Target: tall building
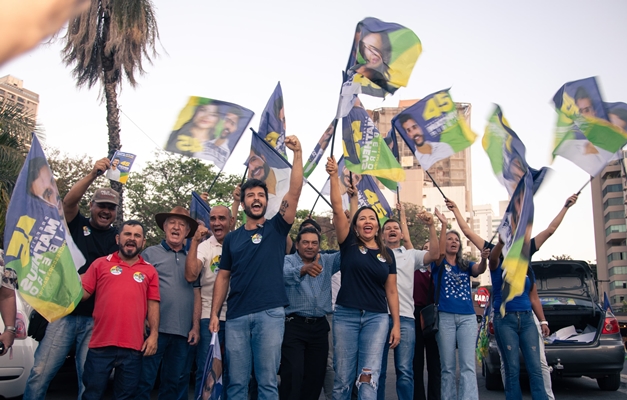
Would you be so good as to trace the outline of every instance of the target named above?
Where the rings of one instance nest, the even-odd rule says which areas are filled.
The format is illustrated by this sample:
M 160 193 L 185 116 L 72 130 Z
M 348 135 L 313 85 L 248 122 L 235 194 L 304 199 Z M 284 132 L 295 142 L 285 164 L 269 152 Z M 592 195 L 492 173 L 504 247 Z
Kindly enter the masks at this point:
M 472 217 L 472 195 L 471 156 L 470 147 L 446 159 L 437 162 L 429 168 L 429 173 L 448 198 L 454 201 L 462 212 L 470 226 L 473 226 Z M 419 206 L 423 206 L 432 213 L 435 206 L 442 211 L 446 210 L 442 195 L 434 185 L 430 177 L 422 168 L 409 147 L 399 138 L 399 157 L 406 174 L 406 180 L 401 185 L 400 195 L 401 201 L 413 203 Z M 398 114 L 419 100 L 400 101 L 398 107 L 384 107 L 373 110 L 371 116 L 376 126 L 382 135 L 386 135 L 392 128 L 391 121 Z M 457 112 L 463 116 L 470 126 L 471 105 L 467 103 L 456 103 Z M 470 249 L 472 255 L 477 256 L 479 251 L 473 246 L 465 243 Z M 447 216 L 454 227 L 458 228 L 451 214 Z
M 596 177 L 592 180 L 591 184 L 597 268 L 600 296 L 607 292 L 611 304 L 614 310 L 620 307 L 622 302 L 627 299 L 627 226 L 626 222 L 627 186 L 627 176 L 625 172 L 625 152 L 622 159 L 611 163 Z
M 36 123 L 39 101 L 39 94 L 24 88 L 22 80 L 10 75 L 7 75 L 0 78 L 0 108 L 10 105 L 15 107 L 24 113 L 24 116 L 32 122 L 33 129 Z M 29 147 L 32 139 L 29 131 L 18 134 L 23 135 L 23 139 L 26 146 Z

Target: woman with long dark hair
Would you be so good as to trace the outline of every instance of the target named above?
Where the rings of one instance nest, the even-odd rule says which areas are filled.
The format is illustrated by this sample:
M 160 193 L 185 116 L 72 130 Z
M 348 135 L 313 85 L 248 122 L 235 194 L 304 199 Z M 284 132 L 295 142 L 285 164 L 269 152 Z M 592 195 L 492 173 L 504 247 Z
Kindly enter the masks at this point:
M 330 192 L 333 209 L 333 219 L 341 254 L 341 287 L 337 297 L 333 326 L 335 379 L 333 393 L 334 400 L 350 400 L 352 386 L 357 385 L 359 399 L 376 399 L 378 382 L 384 347 L 388 342 L 393 349 L 400 343 L 400 323 L 395 261 L 394 254 L 384 246 L 381 235 L 378 217 L 374 209 L 370 207 L 360 207 L 349 224 L 343 210 L 337 164 L 334 158 L 328 158 L 326 169 L 330 177 Z M 388 338 L 389 323 L 388 306 L 392 320 L 391 333 Z
M 181 128 L 172 132 L 167 142 L 165 150 L 180 153 L 192 157 L 194 153 L 202 150 L 202 144 L 210 140 L 214 139 L 216 128 L 220 118 L 219 107 L 215 104 L 200 104 L 194 109 L 194 113 L 191 119 L 181 126 Z

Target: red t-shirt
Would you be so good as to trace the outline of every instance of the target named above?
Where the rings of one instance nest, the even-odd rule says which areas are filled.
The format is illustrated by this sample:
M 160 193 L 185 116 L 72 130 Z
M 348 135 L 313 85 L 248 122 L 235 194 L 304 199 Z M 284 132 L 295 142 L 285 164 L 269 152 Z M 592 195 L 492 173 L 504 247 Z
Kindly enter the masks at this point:
M 433 303 L 433 293 L 431 298 L 429 298 L 430 289 L 433 292 L 433 284 L 430 271 L 427 269 L 424 270 L 420 269 L 415 271 L 414 276 L 414 291 L 413 295 L 414 301 L 416 308 L 421 308 L 429 304 Z
M 83 289 L 95 296 L 95 306 L 93 314 L 94 322 L 93 332 L 88 348 L 95 348 L 111 346 L 141 350 L 144 340 L 144 324 L 147 314 L 147 300 L 160 300 L 158 275 L 156 269 L 139 256 L 139 260 L 131 266 L 122 261 L 117 252 L 97 259 L 82 277 Z

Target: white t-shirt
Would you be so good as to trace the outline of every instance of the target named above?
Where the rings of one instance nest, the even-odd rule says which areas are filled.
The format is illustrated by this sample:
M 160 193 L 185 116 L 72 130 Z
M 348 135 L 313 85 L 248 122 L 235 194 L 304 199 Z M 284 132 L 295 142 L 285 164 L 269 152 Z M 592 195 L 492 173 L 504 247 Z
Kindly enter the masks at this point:
M 212 235 L 209 239 L 199 244 L 197 257 L 203 265 L 200 278 L 201 290 L 201 296 L 202 312 L 201 319 L 209 319 L 211 316 L 211 312 L 213 292 L 215 282 L 219 267 L 222 250 L 222 245 Z M 226 314 L 227 304 L 225 300 L 220 313 L 220 321 L 226 321 Z
M 399 298 L 400 312 L 400 316 L 414 319 L 414 311 L 415 309 L 413 296 L 414 284 L 414 271 L 424 267 L 423 263 L 425 254 L 427 254 L 427 251 L 412 249 L 407 250 L 404 246 L 393 249 L 396 261 L 397 275 L 397 287 Z

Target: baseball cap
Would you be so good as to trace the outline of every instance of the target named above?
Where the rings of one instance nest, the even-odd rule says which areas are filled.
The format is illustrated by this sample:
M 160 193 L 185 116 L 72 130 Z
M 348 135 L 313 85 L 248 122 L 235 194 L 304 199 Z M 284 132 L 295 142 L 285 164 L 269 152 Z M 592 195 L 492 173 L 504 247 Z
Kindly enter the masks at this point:
M 108 203 L 112 204 L 119 205 L 119 196 L 118 192 L 110 188 L 100 188 L 95 191 L 91 201 L 98 203 Z

